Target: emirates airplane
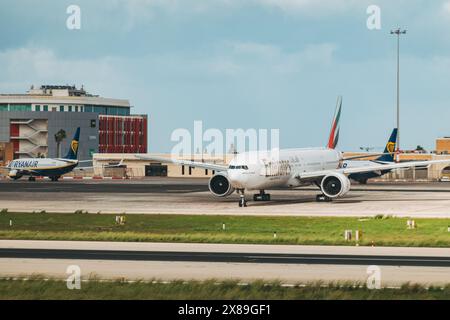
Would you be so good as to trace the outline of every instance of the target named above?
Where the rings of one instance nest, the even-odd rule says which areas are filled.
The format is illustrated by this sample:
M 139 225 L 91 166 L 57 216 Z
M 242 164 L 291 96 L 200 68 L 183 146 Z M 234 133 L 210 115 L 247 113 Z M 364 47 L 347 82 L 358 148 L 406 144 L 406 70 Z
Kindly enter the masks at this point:
M 450 163 L 450 160 L 437 160 L 394 163 L 373 163 L 369 165 L 354 167 L 344 167 L 344 161 L 359 158 L 367 158 L 367 156 L 344 158 L 343 153 L 335 149 L 339 135 L 339 120 L 341 112 L 342 100 L 339 99 L 336 113 L 333 122 L 328 145 L 324 148 L 311 148 L 285 149 L 265 151 L 254 151 L 238 154 L 231 161 L 228 166 L 215 164 L 158 157 L 137 154 L 136 158 L 176 164 L 213 170 L 216 174 L 209 180 L 209 189 L 212 194 L 218 197 L 227 197 L 236 191 L 240 195 L 239 207 L 247 207 L 245 192 L 260 191 L 253 196 L 254 201 L 270 201 L 270 194 L 265 193 L 266 190 L 284 188 L 296 188 L 304 186 L 316 185 L 322 193 L 317 196 L 317 201 L 327 201 L 344 196 L 351 190 L 351 183 L 348 176 L 354 174 L 417 167 L 422 167 L 438 163 Z

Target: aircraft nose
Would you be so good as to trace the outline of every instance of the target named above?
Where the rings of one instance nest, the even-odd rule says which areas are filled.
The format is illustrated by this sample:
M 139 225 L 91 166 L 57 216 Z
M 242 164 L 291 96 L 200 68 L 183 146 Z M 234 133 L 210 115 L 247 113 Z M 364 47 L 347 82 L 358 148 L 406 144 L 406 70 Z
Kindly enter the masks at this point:
M 241 174 L 240 170 L 229 170 L 228 175 L 231 184 L 234 188 L 243 189 L 244 189 L 247 178 L 245 175 Z

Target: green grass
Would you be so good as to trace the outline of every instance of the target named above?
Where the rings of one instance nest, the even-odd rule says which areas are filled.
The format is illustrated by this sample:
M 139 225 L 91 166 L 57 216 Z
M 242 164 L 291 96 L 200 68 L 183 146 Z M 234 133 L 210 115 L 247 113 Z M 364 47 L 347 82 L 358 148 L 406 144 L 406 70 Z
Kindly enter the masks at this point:
M 116 225 L 115 215 L 103 214 L 8 213 L 3 211 L 0 215 L 0 239 L 61 240 L 119 241 L 160 242 L 230 243 L 279 244 L 340 245 L 355 244 L 344 241 L 344 229 L 363 230 L 363 237 L 359 245 L 371 245 L 373 241 L 376 246 L 417 246 L 450 247 L 450 233 L 446 230 L 450 224 L 450 219 L 415 219 L 418 226 L 416 230 L 407 230 L 405 218 L 370 219 L 323 217 L 277 217 L 231 216 L 181 215 L 127 215 L 126 225 Z M 226 223 L 226 230 L 222 230 L 222 223 Z M 14 225 L 8 224 L 11 219 Z M 277 237 L 272 236 L 277 232 Z
M 203 300 L 228 299 L 244 300 L 263 299 L 261 300 L 272 299 L 296 300 L 305 299 L 361 299 L 365 300 L 382 299 L 418 299 L 422 300 L 429 299 L 450 300 L 450 286 L 443 288 L 430 288 L 426 289 L 420 286 L 412 285 L 405 285 L 398 289 L 391 289 L 369 290 L 363 287 L 358 287 L 348 284 L 331 284 L 326 287 L 316 283 L 305 286 L 285 287 L 276 282 L 268 284 L 259 281 L 243 286 L 234 281 L 230 281 L 218 283 L 213 280 L 202 282 L 191 281 L 187 282 L 177 281 L 166 284 L 158 282 L 136 282 L 132 283 L 116 281 L 108 282 L 91 281 L 81 283 L 81 290 L 68 290 L 64 281 L 51 280 L 45 281 L 38 278 L 26 281 L 18 280 L 0 280 L 0 300 L 11 299 L 57 299 L 62 300 L 81 299 L 155 299 L 182 300 L 186 299 Z

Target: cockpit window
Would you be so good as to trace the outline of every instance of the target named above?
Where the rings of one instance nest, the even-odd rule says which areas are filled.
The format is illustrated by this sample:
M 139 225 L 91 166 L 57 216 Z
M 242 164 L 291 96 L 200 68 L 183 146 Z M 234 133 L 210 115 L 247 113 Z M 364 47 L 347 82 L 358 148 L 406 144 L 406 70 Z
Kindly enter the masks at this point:
M 248 166 L 244 165 L 240 165 L 234 166 L 235 165 L 230 165 L 229 168 L 231 170 L 237 170 L 239 169 L 244 170 L 248 170 Z

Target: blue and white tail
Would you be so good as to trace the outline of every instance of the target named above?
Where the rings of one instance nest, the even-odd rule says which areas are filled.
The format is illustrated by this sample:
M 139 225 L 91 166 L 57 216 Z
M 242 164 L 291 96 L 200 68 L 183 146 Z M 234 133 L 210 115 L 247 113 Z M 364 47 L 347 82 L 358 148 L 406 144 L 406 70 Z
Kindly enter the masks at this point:
M 376 159 L 377 161 L 388 162 L 394 162 L 395 160 L 394 158 L 395 154 L 397 138 L 397 134 L 398 130 L 397 128 L 394 128 L 388 141 L 384 150 L 384 154 Z
M 70 147 L 68 154 L 64 157 L 64 159 L 75 160 L 77 159 L 78 148 L 79 144 L 80 131 L 80 127 L 78 127 L 74 136 L 74 137 L 71 142 Z

